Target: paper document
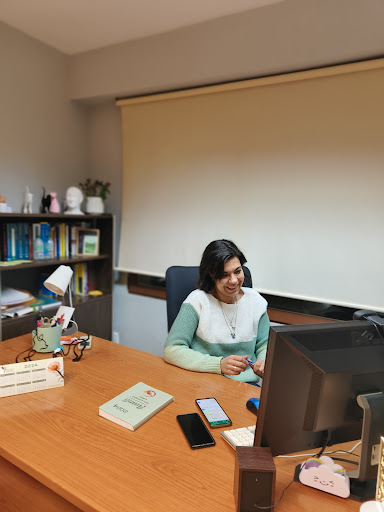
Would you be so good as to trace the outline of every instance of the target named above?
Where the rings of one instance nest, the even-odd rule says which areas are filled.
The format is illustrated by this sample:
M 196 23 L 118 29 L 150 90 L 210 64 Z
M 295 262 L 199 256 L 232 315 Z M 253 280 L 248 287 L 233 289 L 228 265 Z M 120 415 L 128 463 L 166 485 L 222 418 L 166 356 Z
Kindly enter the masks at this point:
M 27 292 L 20 290 L 8 287 L 4 287 L 1 292 L 1 306 L 14 306 L 19 305 L 33 299 L 33 296 Z

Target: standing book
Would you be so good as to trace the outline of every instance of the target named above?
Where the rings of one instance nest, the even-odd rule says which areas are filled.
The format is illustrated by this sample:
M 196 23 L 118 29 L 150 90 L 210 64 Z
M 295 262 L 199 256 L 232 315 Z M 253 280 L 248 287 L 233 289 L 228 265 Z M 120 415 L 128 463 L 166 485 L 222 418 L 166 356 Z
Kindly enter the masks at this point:
M 174 401 L 174 397 L 162 391 L 156 389 L 141 382 L 133 386 L 109 401 L 99 407 L 99 415 L 119 425 L 134 431 L 145 422 L 170 403 Z

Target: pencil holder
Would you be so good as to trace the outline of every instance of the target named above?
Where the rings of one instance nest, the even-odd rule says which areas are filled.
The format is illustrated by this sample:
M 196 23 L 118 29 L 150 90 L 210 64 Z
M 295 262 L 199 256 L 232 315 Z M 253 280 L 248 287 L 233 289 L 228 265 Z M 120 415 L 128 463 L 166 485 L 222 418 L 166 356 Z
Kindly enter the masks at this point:
M 52 352 L 61 345 L 61 335 L 62 327 L 59 325 L 52 327 L 39 327 L 35 330 L 32 331 L 32 346 L 34 351 L 43 353 Z

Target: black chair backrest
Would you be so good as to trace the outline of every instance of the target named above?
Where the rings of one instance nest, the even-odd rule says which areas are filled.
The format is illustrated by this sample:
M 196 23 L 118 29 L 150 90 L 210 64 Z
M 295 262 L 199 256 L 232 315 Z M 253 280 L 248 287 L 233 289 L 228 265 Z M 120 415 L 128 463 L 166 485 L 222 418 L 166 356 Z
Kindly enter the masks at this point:
M 167 311 L 168 331 L 169 331 L 177 315 L 184 300 L 196 287 L 199 267 L 195 266 L 170 266 L 166 272 L 166 289 Z M 246 275 L 243 286 L 248 287 L 252 287 L 251 272 L 246 266 L 243 267 L 245 275 Z

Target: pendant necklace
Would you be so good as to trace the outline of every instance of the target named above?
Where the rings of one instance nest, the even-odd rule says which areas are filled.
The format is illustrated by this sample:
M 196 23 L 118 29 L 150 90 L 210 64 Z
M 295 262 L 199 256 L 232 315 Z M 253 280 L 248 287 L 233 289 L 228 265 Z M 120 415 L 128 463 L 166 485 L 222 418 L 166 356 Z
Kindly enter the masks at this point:
M 236 339 L 236 327 L 238 308 L 238 304 L 236 299 L 235 306 L 236 306 L 235 311 L 231 320 L 232 321 L 230 321 L 225 312 L 223 308 L 222 303 L 223 302 L 219 301 L 223 315 L 225 321 L 230 332 L 232 339 Z

